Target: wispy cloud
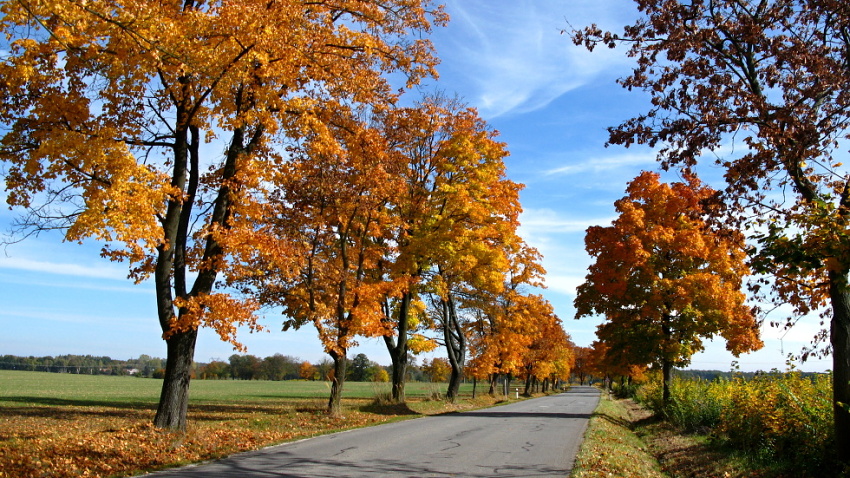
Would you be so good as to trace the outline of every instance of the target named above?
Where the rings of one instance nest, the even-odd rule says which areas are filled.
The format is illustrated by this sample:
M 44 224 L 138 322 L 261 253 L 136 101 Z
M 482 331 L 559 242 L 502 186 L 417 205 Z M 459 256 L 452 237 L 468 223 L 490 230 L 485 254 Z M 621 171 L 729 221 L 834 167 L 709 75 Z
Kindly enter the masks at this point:
M 9 257 L 4 257 L 0 256 L 0 269 L 24 270 L 25 271 L 91 278 L 106 279 L 126 280 L 127 274 L 126 270 L 116 267 L 101 265 L 94 266 L 69 263 L 41 261 L 23 258 Z
M 602 224 L 608 224 L 615 218 L 600 218 L 580 219 L 568 217 L 564 217 L 561 213 L 551 209 L 542 208 L 538 209 L 533 208 L 529 208 L 524 210 L 520 217 L 520 231 L 526 233 L 534 235 L 583 232 L 590 226 Z
M 547 288 L 552 291 L 568 295 L 568 296 L 575 297 L 577 287 L 584 282 L 584 277 L 568 275 L 547 274 L 545 281 Z
M 138 317 L 112 315 L 108 316 L 68 312 L 61 310 L 51 309 L 27 308 L 8 309 L 2 312 L 2 317 L 11 317 L 30 320 L 34 320 L 75 324 L 92 324 L 97 325 L 108 324 L 134 328 L 141 324 L 156 322 L 149 317 Z
M 599 173 L 624 168 L 632 169 L 636 166 L 643 165 L 654 165 L 656 161 L 655 153 L 649 151 L 647 152 L 629 152 L 619 155 L 603 157 L 592 157 L 580 162 L 567 165 L 545 171 L 543 175 L 550 176 L 555 176 L 572 175 L 586 173 Z
M 627 60 L 621 50 L 599 49 L 591 54 L 582 48 L 574 46 L 560 31 L 568 27 L 568 21 L 577 26 L 594 23 L 616 27 L 628 21 L 623 14 L 629 9 L 616 9 L 586 0 L 579 0 L 568 3 L 552 0 L 495 1 L 491 0 L 464 0 L 449 3 L 447 9 L 453 19 L 449 26 L 451 34 L 436 37 L 438 52 L 448 63 L 463 65 L 462 70 L 445 73 L 462 75 L 471 86 L 471 91 L 463 92 L 469 101 L 480 109 L 485 117 L 491 118 L 512 113 L 527 113 L 544 107 L 560 96 L 592 81 L 599 73 L 612 67 L 626 64 Z

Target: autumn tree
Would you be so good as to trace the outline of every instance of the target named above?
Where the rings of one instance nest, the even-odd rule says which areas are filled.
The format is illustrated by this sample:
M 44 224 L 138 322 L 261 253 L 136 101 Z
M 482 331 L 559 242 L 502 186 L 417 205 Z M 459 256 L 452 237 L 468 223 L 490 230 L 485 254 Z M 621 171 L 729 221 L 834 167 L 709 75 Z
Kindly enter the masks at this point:
M 293 158 L 278 169 L 275 184 L 281 185 L 264 205 L 265 222 L 254 226 L 257 232 L 285 243 L 298 244 L 301 251 L 293 258 L 279 254 L 273 249 L 255 249 L 243 262 L 248 265 L 234 280 L 244 291 L 256 297 L 258 302 L 283 308 L 285 329 L 313 324 L 324 347 L 335 363 L 328 409 L 331 414 L 338 414 L 348 365 L 348 350 L 357 344 L 356 336 L 377 337 L 387 333 L 382 308 L 383 298 L 394 293 L 397 284 L 386 280 L 381 273 L 381 265 L 392 249 L 397 221 L 389 207 L 402 183 L 398 178 L 406 163 L 393 162 L 395 157 L 386 155 L 387 147 L 381 130 L 372 127 L 355 111 L 338 109 L 327 112 L 331 117 L 317 125 L 309 125 L 302 143 L 289 149 Z M 335 139 L 329 146 L 327 134 Z
M 409 33 L 429 30 L 429 1 L 351 2 L 322 1 L 156 2 L 133 0 L 89 2 L 54 0 L 36 3 L 25 1 L 2 4 L 2 29 L 9 40 L 9 51 L 0 65 L 1 121 L 5 125 L 0 157 L 8 166 L 6 177 L 7 202 L 26 211 L 20 223 L 22 235 L 48 229 L 63 230 L 67 240 L 95 239 L 104 242 L 103 256 L 130 262 L 131 277 L 138 281 L 154 278 L 159 322 L 167 345 L 167 366 L 155 426 L 181 429 L 185 427 L 189 379 L 198 326 L 210 326 L 239 349 L 234 336 L 237 324 L 256 328 L 255 302 L 225 292 L 214 292 L 216 282 L 228 269 L 232 252 L 263 242 L 253 231 L 251 210 L 258 196 L 251 193 L 268 185 L 268 174 L 284 159 L 273 146 L 300 134 L 302 122 L 314 122 L 311 109 L 347 100 L 370 104 L 387 103 L 396 95 L 381 74 L 399 70 L 414 85 L 434 64 L 428 40 L 411 40 Z M 224 152 L 211 154 L 200 144 L 220 138 Z
M 575 377 L 579 380 L 580 385 L 584 385 L 590 374 L 591 365 L 590 360 L 590 355 L 591 351 L 590 347 L 575 347 L 573 351 L 574 357 L 574 362 L 572 372 Z
M 530 286 L 542 286 L 543 269 L 540 263 L 541 256 L 536 250 L 520 241 L 512 246 L 508 254 L 509 267 L 502 277 L 503 283 L 501 289 L 495 290 L 479 289 L 466 306 L 475 311 L 474 318 L 466 325 L 469 337 L 470 361 L 469 368 L 472 375 L 478 378 L 490 377 L 490 393 L 494 395 L 497 378 L 516 375 L 520 372 L 528 349 L 537 334 L 536 322 L 552 311 L 551 306 L 542 296 L 528 293 L 526 289 Z
M 533 340 L 528 347 L 524 356 L 520 375 L 525 377 L 525 388 L 524 392 L 527 396 L 542 383 L 542 392 L 546 392 L 560 381 L 565 381 L 569 379 L 574 360 L 573 350 L 574 345 L 563 327 L 561 320 L 554 313 L 554 309 L 539 315 L 535 321 L 535 331 Z
M 308 361 L 303 361 L 299 367 L 299 378 L 306 380 L 313 380 L 317 379 L 318 371 L 317 367 L 312 364 Z
M 576 318 L 598 314 L 607 320 L 598 327 L 597 336 L 608 348 L 625 353 L 630 364 L 659 363 L 662 369 L 664 402 L 668 401 L 673 366 L 685 366 L 693 354 L 703 349 L 702 340 L 720 334 L 726 341 L 728 350 L 735 355 L 760 348 L 758 325 L 742 291 L 742 277 L 747 274 L 743 237 L 734 230 L 721 230 L 706 221 L 703 203 L 715 192 L 700 183 L 693 175 L 670 185 L 660 182 L 658 173 L 644 172 L 628 184 L 626 197 L 616 201 L 615 208 L 619 215 L 609 227 L 595 226 L 589 228 L 585 239 L 587 252 L 596 260 L 590 267 L 584 283 L 577 288 Z
M 621 34 L 603 32 L 594 27 L 575 35 L 575 40 L 590 47 L 602 41 L 612 47 L 624 41 L 638 62 L 632 75 L 620 81 L 626 88 L 647 90 L 653 100 L 652 110 L 611 129 L 611 143 L 660 145 L 659 158 L 665 166 L 693 167 L 704 151 L 714 151 L 715 163 L 726 170 L 725 209 L 728 218 L 751 227 L 759 243 L 753 252 L 755 271 L 773 275 L 771 299 L 794 306 L 786 326 L 817 310 L 831 323 L 815 339 L 815 346 L 828 337 L 833 358 L 835 426 L 839 456 L 850 447 L 850 412 L 842 404 L 850 403 L 850 260 L 847 224 L 850 207 L 850 175 L 838 157 L 845 153 L 850 117 L 850 56 L 850 13 L 842 0 L 791 0 L 714 2 L 641 0 L 637 3 L 643 16 Z M 803 359 L 813 350 L 803 350 Z
M 430 360 L 425 359 L 421 366 L 422 371 L 426 374 L 431 382 L 444 382 L 448 380 L 452 372 L 452 368 L 447 358 L 440 357 L 436 357 Z
M 390 154 L 398 156 L 407 165 L 400 175 L 404 182 L 392 210 L 399 223 L 392 241 L 395 247 L 385 262 L 384 275 L 397 292 L 387 295 L 384 305 L 384 321 L 389 332 L 384 337 L 392 362 L 393 400 L 404 402 L 404 383 L 413 322 L 426 311 L 422 296 L 428 289 L 436 293 L 448 318 L 446 332 L 456 335 L 458 329 L 451 320 L 452 285 L 473 273 L 483 277 L 493 277 L 484 263 L 492 265 L 499 260 L 489 257 L 507 231 L 515 230 L 519 211 L 518 194 L 520 186 L 505 177 L 504 157 L 508 155 L 504 144 L 495 140 L 496 135 L 473 109 L 465 107 L 456 100 L 435 96 L 425 99 L 414 107 L 389 110 L 381 118 L 380 124 L 390 147 Z M 440 276 L 440 286 L 426 286 L 427 277 Z M 458 352 L 451 357 L 457 368 L 462 362 Z M 447 340 L 454 345 L 455 335 Z

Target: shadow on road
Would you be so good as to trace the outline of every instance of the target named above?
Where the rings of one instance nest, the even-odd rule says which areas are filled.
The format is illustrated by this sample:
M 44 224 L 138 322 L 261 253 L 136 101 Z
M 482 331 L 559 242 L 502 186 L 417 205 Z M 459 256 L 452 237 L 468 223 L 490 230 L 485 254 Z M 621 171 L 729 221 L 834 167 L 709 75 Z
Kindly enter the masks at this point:
M 311 470 L 309 476 L 342 478 L 371 476 L 378 477 L 392 476 L 403 477 L 446 476 L 445 469 L 399 460 L 373 460 L 365 462 L 341 461 L 338 457 L 316 458 L 295 458 L 279 451 L 275 455 L 261 451 L 239 455 L 240 460 L 224 459 L 209 467 L 183 468 L 142 475 L 146 478 L 187 478 L 200 477 L 231 478 L 303 478 L 306 470 Z M 569 474 L 569 470 L 545 465 L 504 465 L 496 467 L 482 464 L 480 472 L 465 471 L 463 476 L 469 478 L 491 478 L 495 476 L 507 478 L 525 478 L 539 476 L 556 476 Z
M 548 418 L 586 419 L 590 418 L 592 414 L 579 414 L 535 411 L 533 412 L 513 412 L 491 411 L 473 411 L 469 412 L 461 412 L 444 415 L 450 417 L 464 417 L 505 418 L 529 418 L 533 417 Z

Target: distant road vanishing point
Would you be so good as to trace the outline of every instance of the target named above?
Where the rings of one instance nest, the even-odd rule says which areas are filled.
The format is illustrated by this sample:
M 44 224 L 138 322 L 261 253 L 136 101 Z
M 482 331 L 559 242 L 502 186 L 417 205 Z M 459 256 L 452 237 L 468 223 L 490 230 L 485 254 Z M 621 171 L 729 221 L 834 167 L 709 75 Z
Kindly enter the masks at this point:
M 144 475 L 148 478 L 333 478 L 377 477 L 457 477 L 480 478 L 505 477 L 553 477 L 564 478 L 569 475 L 589 419 L 599 400 L 599 391 L 592 387 L 574 387 L 567 392 L 486 409 L 428 417 L 342 432 L 239 454 L 221 460 Z

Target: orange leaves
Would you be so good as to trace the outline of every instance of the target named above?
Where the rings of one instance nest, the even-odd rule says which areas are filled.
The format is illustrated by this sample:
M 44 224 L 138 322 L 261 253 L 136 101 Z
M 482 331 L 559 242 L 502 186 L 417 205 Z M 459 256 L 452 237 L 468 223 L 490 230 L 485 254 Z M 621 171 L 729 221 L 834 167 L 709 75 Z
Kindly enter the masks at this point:
M 744 304 L 745 297 L 741 290 L 741 277 L 749 273 L 744 261 L 743 242 L 740 234 L 714 230 L 705 220 L 702 204 L 713 192 L 690 175 L 685 183 L 660 184 L 658 174 L 644 172 L 628 185 L 626 197 L 615 202 L 620 215 L 610 227 L 590 227 L 586 239 L 589 253 L 596 258 L 576 299 L 577 317 L 594 314 L 604 314 L 609 320 L 599 327 L 598 337 L 618 353 L 619 357 L 608 356 L 623 365 L 646 364 L 658 359 L 687 362 L 691 354 L 701 349 L 701 338 L 722 335 L 727 341 L 727 348 L 736 354 L 759 348 L 761 344 L 752 311 Z
M 262 326 L 257 323 L 255 313 L 261 306 L 252 299 L 238 299 L 227 294 L 217 293 L 193 296 L 187 299 L 181 298 L 175 299 L 174 303 L 181 311 L 178 318 L 173 318 L 167 331 L 162 335 L 165 340 L 174 334 L 196 329 L 202 326 L 215 330 L 223 341 L 231 343 L 235 349 L 244 352 L 246 348 L 236 340 L 236 326 L 247 326 L 252 330 L 262 330 Z

